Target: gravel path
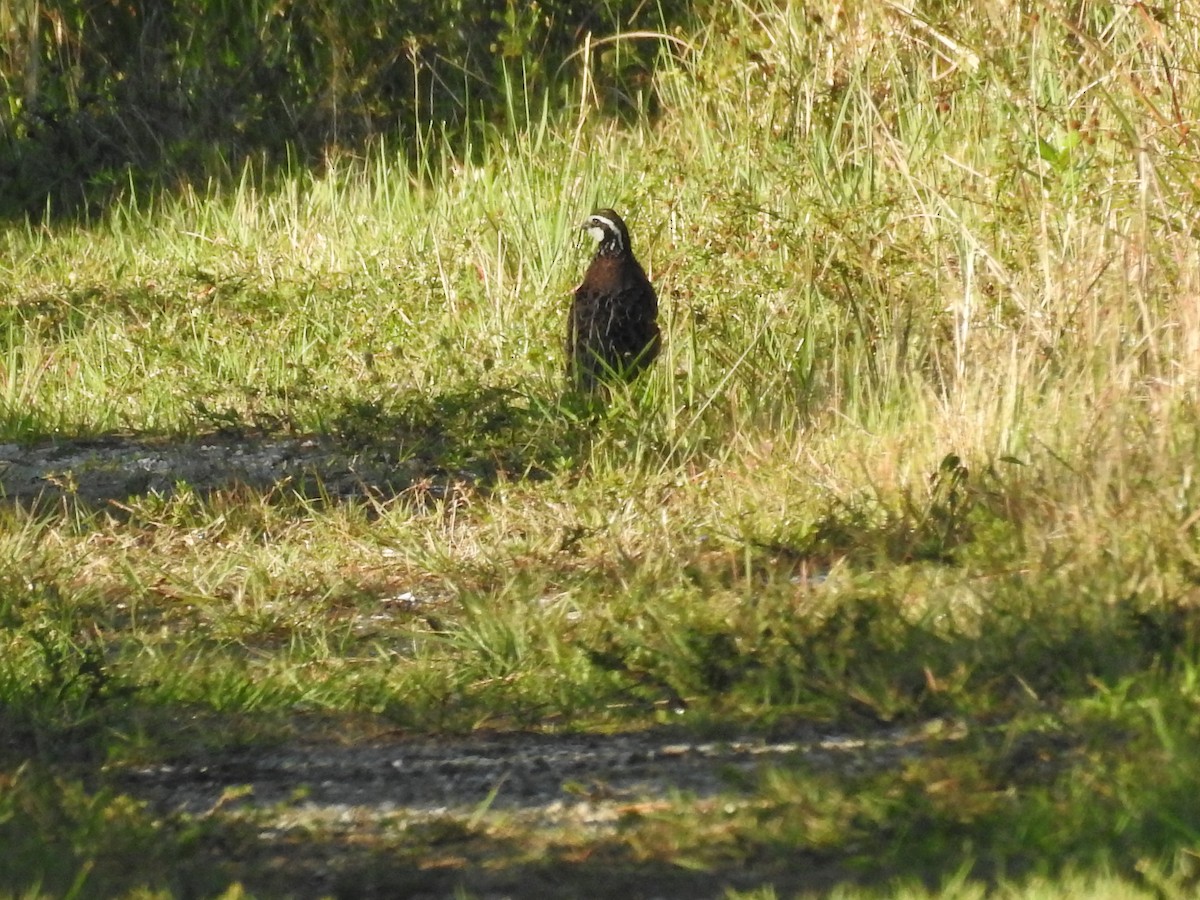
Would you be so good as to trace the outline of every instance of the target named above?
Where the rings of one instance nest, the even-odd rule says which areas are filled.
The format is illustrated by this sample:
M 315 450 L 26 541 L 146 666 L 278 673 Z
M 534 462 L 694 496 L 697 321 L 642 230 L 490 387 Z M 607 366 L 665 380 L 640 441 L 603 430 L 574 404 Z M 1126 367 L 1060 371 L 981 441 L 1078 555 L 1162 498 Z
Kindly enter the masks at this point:
M 718 900 L 732 891 L 772 887 L 783 896 L 824 893 L 852 875 L 838 858 L 797 847 L 791 863 L 770 852 L 764 860 L 720 859 L 700 868 L 656 853 L 644 858 L 627 840 L 630 822 L 666 809 L 685 810 L 688 796 L 701 800 L 719 795 L 723 804 L 755 803 L 759 794 L 758 769 L 776 765 L 845 776 L 892 767 L 964 735 L 933 724 L 924 730 L 883 729 L 868 737 L 846 737 L 801 727 L 784 737 L 697 741 L 675 727 L 612 735 L 495 734 L 443 740 L 402 738 L 341 745 L 331 741 L 299 741 L 272 749 L 215 754 L 136 768 L 112 767 L 104 778 L 110 787 L 144 801 L 158 814 L 188 813 L 204 823 L 192 872 L 214 872 L 214 888 L 241 880 L 252 895 L 309 898 L 443 898 L 467 896 L 488 900 L 541 897 L 637 900 Z
M 430 474 L 430 466 L 418 460 L 401 460 L 387 450 L 351 450 L 327 438 L 240 438 L 216 436 L 180 441 L 134 439 L 116 436 L 87 440 L 68 440 L 25 447 L 15 444 L 0 444 L 0 494 L 11 502 L 28 503 L 71 495 L 90 504 L 102 504 L 153 492 L 168 496 L 183 482 L 201 493 L 243 485 L 262 490 L 284 484 L 301 493 L 343 498 L 378 491 L 390 496 L 409 487 L 418 476 Z
M 679 790 L 703 797 L 732 790 L 760 765 L 787 762 L 834 770 L 844 774 L 893 766 L 927 748 L 931 738 L 920 732 L 887 729 L 867 738 L 820 734 L 813 728 L 782 739 L 746 738 L 716 741 L 692 741 L 671 728 L 615 735 L 548 735 L 515 733 L 451 740 L 410 739 L 349 746 L 312 744 L 186 760 L 122 771 L 117 778 L 121 788 L 162 810 L 204 814 L 239 792 L 245 795 L 236 802 L 263 806 L 296 801 L 305 808 L 335 813 L 355 809 L 381 814 L 401 811 L 439 813 L 472 809 L 488 801 L 494 809 L 553 812 L 565 803 L 615 801 L 660 797 Z

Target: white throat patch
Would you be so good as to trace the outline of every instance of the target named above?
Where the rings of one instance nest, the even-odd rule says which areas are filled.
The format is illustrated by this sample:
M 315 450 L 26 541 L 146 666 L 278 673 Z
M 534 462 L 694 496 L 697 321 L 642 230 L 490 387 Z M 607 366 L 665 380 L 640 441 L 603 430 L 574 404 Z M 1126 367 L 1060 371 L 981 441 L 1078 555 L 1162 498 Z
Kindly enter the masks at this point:
M 593 239 L 599 243 L 610 237 L 615 241 L 619 248 L 624 249 L 620 230 L 612 220 L 604 216 L 598 215 L 591 215 L 588 220 L 587 232 Z

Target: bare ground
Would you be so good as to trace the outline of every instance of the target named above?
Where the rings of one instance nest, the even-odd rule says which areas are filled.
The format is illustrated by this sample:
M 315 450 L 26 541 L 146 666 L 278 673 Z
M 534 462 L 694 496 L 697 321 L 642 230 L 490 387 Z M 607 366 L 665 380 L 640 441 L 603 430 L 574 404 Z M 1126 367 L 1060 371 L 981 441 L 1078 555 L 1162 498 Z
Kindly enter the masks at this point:
M 781 892 L 823 891 L 853 875 L 839 859 L 807 853 L 802 847 L 715 865 L 640 853 L 626 837 L 629 825 L 661 811 L 717 801 L 729 809 L 754 800 L 762 769 L 775 766 L 830 773 L 835 779 L 902 765 L 905 760 L 963 736 L 950 730 L 882 730 L 869 737 L 838 736 L 805 726 L 784 737 L 697 741 L 675 727 L 612 735 L 494 734 L 447 740 L 401 738 L 343 745 L 332 742 L 300 742 L 265 750 L 223 754 L 108 772 L 114 785 L 166 816 L 182 813 L 213 826 L 219 836 L 211 863 L 259 896 L 418 897 L 719 898 L 730 890 L 769 886 Z
M 427 469 L 420 461 L 397 459 L 395 454 L 381 449 L 351 450 L 327 438 L 253 438 L 212 435 L 191 440 L 141 439 L 118 436 L 45 442 L 27 448 L 17 444 L 0 444 L 0 493 L 10 502 L 25 505 L 69 496 L 94 506 L 149 493 L 170 495 L 182 484 L 200 493 L 243 486 L 264 490 L 285 485 L 301 493 L 321 492 L 330 497 L 349 497 L 372 491 L 399 492 Z

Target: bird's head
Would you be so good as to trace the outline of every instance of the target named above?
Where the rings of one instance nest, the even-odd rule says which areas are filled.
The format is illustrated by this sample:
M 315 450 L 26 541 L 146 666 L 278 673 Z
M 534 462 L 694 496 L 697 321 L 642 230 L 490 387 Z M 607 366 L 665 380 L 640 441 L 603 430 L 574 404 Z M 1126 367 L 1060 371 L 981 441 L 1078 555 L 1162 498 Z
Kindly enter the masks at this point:
M 606 208 L 594 211 L 579 225 L 598 243 L 597 256 L 617 256 L 629 250 L 629 236 L 625 223 L 615 211 Z

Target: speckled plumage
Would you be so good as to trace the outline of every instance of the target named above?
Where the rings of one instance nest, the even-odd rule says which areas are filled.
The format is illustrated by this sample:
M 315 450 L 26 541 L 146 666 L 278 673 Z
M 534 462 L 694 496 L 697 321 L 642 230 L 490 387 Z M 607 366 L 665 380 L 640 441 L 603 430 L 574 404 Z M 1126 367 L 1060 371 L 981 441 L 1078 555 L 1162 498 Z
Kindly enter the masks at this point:
M 657 321 L 657 296 L 642 267 L 632 253 L 627 227 L 612 209 L 600 209 L 589 216 L 582 224 L 599 242 L 596 253 L 575 293 L 569 316 L 567 346 L 569 376 L 573 386 L 580 391 L 593 394 L 605 392 L 607 382 L 615 379 L 632 380 L 654 360 L 660 350 L 661 338 Z

